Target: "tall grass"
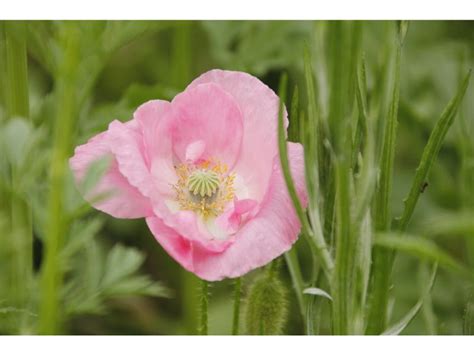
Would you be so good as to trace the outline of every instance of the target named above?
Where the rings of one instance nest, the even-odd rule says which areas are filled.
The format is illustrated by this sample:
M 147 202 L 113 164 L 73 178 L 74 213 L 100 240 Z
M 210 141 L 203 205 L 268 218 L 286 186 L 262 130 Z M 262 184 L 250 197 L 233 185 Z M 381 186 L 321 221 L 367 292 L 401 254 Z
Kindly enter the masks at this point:
M 9 259 L 8 278 L 9 286 L 7 292 L 9 299 L 14 300 L 13 307 L 20 309 L 29 309 L 31 300 L 30 293 L 33 268 L 32 263 L 32 250 L 33 240 L 31 214 L 31 207 L 19 185 L 20 177 L 20 169 L 16 162 L 12 162 L 9 172 L 9 179 L 11 190 L 2 189 L 1 200 L 7 202 L 10 208 L 6 213 L 9 223 L 7 229 L 7 234 L 1 244 L 8 248 L 7 255 Z M 22 120 L 29 120 L 30 113 L 29 106 L 26 37 L 26 24 L 21 22 L 5 22 L 0 32 L 4 37 L 4 63 L 5 69 L 4 84 L 6 116 L 11 119 L 18 118 Z M 15 328 L 21 331 L 29 332 L 25 317 L 21 316 L 17 320 Z
M 324 68 L 319 71 L 312 70 L 308 53 L 305 59 L 305 72 L 308 106 L 306 115 L 296 114 L 299 109 L 292 109 L 291 124 L 303 129 L 301 140 L 305 148 L 306 176 L 310 200 L 307 211 L 303 210 L 296 194 L 289 170 L 282 118 L 280 114 L 279 145 L 283 171 L 290 195 L 302 224 L 302 234 L 306 236 L 318 236 L 313 262 L 321 265 L 327 277 L 327 285 L 332 299 L 331 306 L 332 334 L 398 334 L 406 328 L 428 298 L 436 273 L 435 267 L 417 303 L 398 323 L 389 326 L 391 289 L 393 281 L 391 276 L 396 251 L 404 251 L 449 268 L 455 268 L 470 281 L 474 275 L 429 241 L 415 237 L 403 236 L 444 140 L 461 104 L 469 82 L 470 70 L 460 82 L 458 90 L 443 112 L 433 128 L 422 155 L 400 218 L 395 222 L 391 211 L 395 156 L 397 145 L 398 110 L 400 93 L 400 71 L 403 45 L 409 24 L 401 21 L 388 37 L 387 53 L 391 53 L 390 64 L 383 67 L 386 72 L 381 78 L 390 78 L 380 90 L 390 93 L 386 102 L 383 94 L 367 92 L 365 63 L 361 52 L 359 23 L 341 22 L 327 23 L 323 29 L 315 28 L 324 33 L 319 37 L 327 48 L 326 55 L 318 55 L 316 66 Z M 286 258 L 297 292 L 301 292 L 302 281 L 298 273 L 298 258 L 294 252 Z M 280 96 L 283 103 L 286 96 L 286 78 L 282 77 Z M 328 228 L 321 229 L 321 214 L 323 219 Z M 381 142 L 380 154 L 375 142 Z M 318 78 L 315 85 L 314 75 L 324 75 Z M 327 98 L 321 96 L 322 92 L 328 92 Z M 331 250 L 329 255 L 321 252 Z

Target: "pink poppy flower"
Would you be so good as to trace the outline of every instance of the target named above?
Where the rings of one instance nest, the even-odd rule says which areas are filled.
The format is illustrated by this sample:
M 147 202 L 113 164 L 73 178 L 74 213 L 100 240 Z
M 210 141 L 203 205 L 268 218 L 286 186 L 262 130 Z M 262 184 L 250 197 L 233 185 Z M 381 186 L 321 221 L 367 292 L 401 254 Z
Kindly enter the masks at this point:
M 203 279 L 211 281 L 237 277 L 266 264 L 291 248 L 299 233 L 300 224 L 286 188 L 278 157 L 277 132 L 279 98 L 272 90 L 255 77 L 242 72 L 212 70 L 200 76 L 170 102 L 159 100 L 147 101 L 135 111 L 133 119 L 124 123 L 114 120 L 106 132 L 102 132 L 77 148 L 69 163 L 77 181 L 81 182 L 93 162 L 107 156 L 111 157 L 111 164 L 94 188 L 84 196 L 96 208 L 117 218 L 144 218 L 156 239 L 169 254 L 185 268 Z M 293 177 L 300 199 L 306 204 L 303 149 L 299 143 L 288 143 L 288 153 Z M 107 199 L 97 201 L 94 196 L 110 193 Z

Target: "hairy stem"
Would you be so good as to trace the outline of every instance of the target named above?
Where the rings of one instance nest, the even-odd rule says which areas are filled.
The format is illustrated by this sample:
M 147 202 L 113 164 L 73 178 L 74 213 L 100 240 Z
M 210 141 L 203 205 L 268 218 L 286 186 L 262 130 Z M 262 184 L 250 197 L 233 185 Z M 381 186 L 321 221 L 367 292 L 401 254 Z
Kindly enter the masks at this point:
M 208 299 L 209 285 L 207 281 L 201 279 L 200 286 L 200 306 L 198 330 L 198 335 L 208 335 Z

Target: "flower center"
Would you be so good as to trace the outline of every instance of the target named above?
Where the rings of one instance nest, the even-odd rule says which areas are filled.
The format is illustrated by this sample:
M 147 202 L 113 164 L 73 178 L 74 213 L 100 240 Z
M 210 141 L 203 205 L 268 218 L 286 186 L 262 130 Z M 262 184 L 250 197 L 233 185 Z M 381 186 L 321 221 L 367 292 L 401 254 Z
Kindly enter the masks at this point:
M 215 172 L 211 170 L 195 170 L 188 178 L 187 186 L 189 191 L 195 196 L 199 195 L 202 199 L 204 196 L 211 197 L 216 193 L 218 189 L 220 184 L 219 175 Z
M 181 210 L 187 210 L 195 212 L 205 218 L 210 217 L 215 217 L 222 213 L 227 203 L 233 201 L 235 193 L 233 185 L 234 184 L 235 174 L 227 172 L 227 166 L 218 162 L 214 162 L 210 159 L 196 164 L 186 163 L 176 166 L 176 170 L 178 177 L 178 181 L 174 186 L 176 193 L 176 199 Z

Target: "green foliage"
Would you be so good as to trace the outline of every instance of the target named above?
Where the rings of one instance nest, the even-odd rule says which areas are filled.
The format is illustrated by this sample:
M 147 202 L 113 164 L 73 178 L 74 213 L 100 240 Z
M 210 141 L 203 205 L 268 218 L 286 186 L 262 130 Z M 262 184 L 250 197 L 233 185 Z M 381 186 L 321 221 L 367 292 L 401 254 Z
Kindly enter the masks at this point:
M 399 222 L 398 228 L 403 231 L 407 228 L 408 223 L 413 212 L 418 199 L 423 190 L 423 186 L 426 182 L 430 170 L 437 156 L 446 135 L 453 122 L 468 87 L 471 71 L 469 71 L 459 85 L 458 91 L 444 110 L 432 131 L 429 139 L 426 145 L 419 165 L 417 169 L 409 195 L 404 201 L 405 208 Z
M 272 262 L 275 264 L 270 265 L 264 274 L 254 281 L 249 290 L 246 302 L 245 318 L 246 326 L 246 332 L 251 335 L 273 335 L 282 334 L 288 317 L 288 299 L 287 290 L 284 284 L 279 277 L 277 267 L 276 262 Z
M 398 230 L 404 232 L 425 187 L 425 182 L 457 113 L 468 84 L 469 75 L 460 81 L 458 91 L 434 127 L 425 149 L 399 224 L 392 227 L 393 192 L 397 184 L 397 164 L 399 114 L 402 65 L 402 48 L 407 38 L 408 24 L 402 20 L 397 26 L 386 26 L 382 64 L 377 66 L 369 55 L 361 55 L 361 48 L 369 46 L 367 40 L 361 40 L 361 24 L 341 23 L 318 23 L 315 27 L 318 52 L 314 63 L 307 50 L 304 55 L 307 96 L 307 118 L 292 107 L 290 122 L 297 120 L 301 140 L 305 148 L 306 177 L 309 199 L 307 211 L 303 209 L 295 194 L 286 156 L 281 115 L 279 129 L 280 156 L 286 183 L 302 225 L 302 233 L 312 237 L 313 269 L 309 284 L 312 290 L 328 289 L 333 300 L 330 304 L 298 301 L 308 310 L 306 316 L 308 332 L 318 331 L 322 318 L 315 315 L 315 306 L 329 308 L 333 334 L 381 334 L 391 318 L 390 301 L 392 286 L 391 274 L 397 251 L 404 251 L 422 260 L 437 262 L 466 281 L 472 282 L 472 273 L 455 258 L 427 239 L 407 237 L 394 233 Z M 428 332 L 434 333 L 432 299 L 426 293 L 431 291 L 431 285 L 421 299 L 389 332 L 398 333 L 407 327 L 422 308 Z M 305 280 L 300 277 L 298 255 L 294 253 L 286 260 L 297 293 L 304 289 Z M 325 287 L 317 277 L 320 266 L 329 277 Z M 458 232 L 469 233 L 469 225 L 453 222 L 458 228 Z M 334 259 L 334 269 L 329 273 L 326 260 Z M 285 87 L 279 91 L 281 99 L 285 100 Z M 330 250 L 326 258 L 321 250 Z M 319 243 L 313 243 L 316 235 Z
M 107 300 L 112 298 L 128 296 L 156 296 L 167 297 L 171 295 L 170 291 L 160 283 L 153 281 L 149 276 L 140 274 L 140 268 L 144 261 L 144 255 L 137 250 L 117 244 L 107 253 L 97 242 L 89 241 L 84 249 L 73 258 L 68 282 L 66 282 L 62 297 L 67 315 L 73 315 L 86 313 L 93 314 L 100 314 L 105 312 L 107 308 Z
M 433 286 L 435 280 L 437 269 L 437 264 L 434 265 L 428 284 L 423 291 L 421 296 L 419 300 L 400 321 L 393 325 L 382 333 L 384 335 L 399 335 L 409 324 L 413 320 L 420 310 L 425 300 L 429 295 Z
M 388 233 L 376 235 L 375 244 L 382 247 L 402 251 L 408 253 L 425 260 L 436 262 L 440 265 L 458 273 L 468 278 L 470 277 L 474 277 L 474 273 L 464 266 L 459 263 L 453 258 L 447 254 L 434 243 L 428 239 L 411 236 L 404 236 L 403 238 L 395 233 L 390 234 Z

